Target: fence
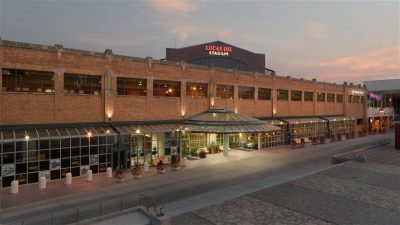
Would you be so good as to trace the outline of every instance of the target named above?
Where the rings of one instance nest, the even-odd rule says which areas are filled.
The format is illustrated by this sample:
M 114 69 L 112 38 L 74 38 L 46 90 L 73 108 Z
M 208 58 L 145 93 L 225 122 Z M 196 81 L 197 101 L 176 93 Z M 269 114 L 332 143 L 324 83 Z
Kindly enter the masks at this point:
M 95 203 L 88 204 L 73 208 L 58 211 L 52 213 L 29 218 L 17 222 L 6 224 L 9 225 L 54 225 L 77 224 L 81 222 L 90 220 L 104 216 L 121 213 L 123 211 L 130 209 L 134 210 L 135 209 L 140 210 L 141 209 L 149 215 L 152 214 L 158 216 L 164 216 L 163 212 L 164 206 L 160 204 L 155 200 L 142 194 L 134 194 L 119 197 Z
M 386 137 L 384 138 L 376 139 L 376 140 L 359 143 L 347 146 L 343 148 L 344 153 L 338 154 L 333 156 L 331 159 L 332 164 L 337 164 L 345 162 L 350 160 L 357 161 L 361 161 L 365 162 L 366 158 L 362 153 L 363 150 L 383 145 L 389 144 L 393 141 L 391 137 Z

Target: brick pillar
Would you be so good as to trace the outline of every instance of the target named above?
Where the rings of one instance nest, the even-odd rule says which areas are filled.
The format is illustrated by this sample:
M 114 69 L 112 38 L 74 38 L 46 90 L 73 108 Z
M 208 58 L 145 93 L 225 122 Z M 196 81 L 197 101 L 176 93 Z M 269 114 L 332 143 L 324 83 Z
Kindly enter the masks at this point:
M 112 121 L 114 116 L 115 111 L 114 107 L 115 107 L 116 84 L 116 78 L 114 73 L 112 69 L 107 69 L 104 74 L 104 102 L 104 114 L 105 122 Z

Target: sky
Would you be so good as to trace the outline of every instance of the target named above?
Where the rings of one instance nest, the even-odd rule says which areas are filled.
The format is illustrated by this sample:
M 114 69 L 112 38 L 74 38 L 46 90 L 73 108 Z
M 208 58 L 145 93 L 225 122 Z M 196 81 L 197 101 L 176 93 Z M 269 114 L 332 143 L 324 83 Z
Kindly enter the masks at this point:
M 160 59 L 165 58 L 166 48 L 179 48 L 219 40 L 253 52 L 266 54 L 266 67 L 275 70 L 277 75 L 339 83 L 350 82 L 361 84 L 365 80 L 400 78 L 399 1 L 286 1 L 182 0 L 160 0 L 134 1 L 56 0 L 40 1 L 34 0 L 14 1 L 0 0 L 0 35 L 3 40 L 8 40 L 48 45 L 61 44 L 65 47 L 102 52 L 106 49 L 112 49 L 114 54 Z

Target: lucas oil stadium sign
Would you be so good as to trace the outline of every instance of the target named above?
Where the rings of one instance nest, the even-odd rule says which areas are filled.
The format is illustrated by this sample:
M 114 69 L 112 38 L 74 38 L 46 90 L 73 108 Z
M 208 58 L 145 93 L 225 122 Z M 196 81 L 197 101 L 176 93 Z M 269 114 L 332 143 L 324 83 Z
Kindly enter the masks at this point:
M 229 55 L 232 51 L 232 47 L 230 46 L 220 46 L 210 45 L 206 45 L 205 48 L 206 51 L 208 51 L 209 55 L 225 56 L 229 56 Z

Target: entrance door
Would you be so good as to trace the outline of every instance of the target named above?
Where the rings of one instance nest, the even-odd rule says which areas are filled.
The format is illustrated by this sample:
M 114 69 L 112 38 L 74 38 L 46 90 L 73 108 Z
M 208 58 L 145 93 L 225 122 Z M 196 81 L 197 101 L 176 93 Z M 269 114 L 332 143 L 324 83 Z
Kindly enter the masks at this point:
M 127 169 L 126 166 L 126 151 L 120 151 L 116 152 L 113 152 L 113 169 Z

